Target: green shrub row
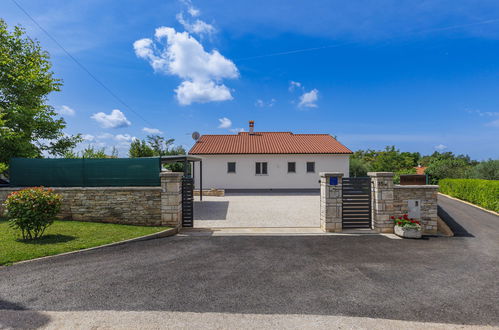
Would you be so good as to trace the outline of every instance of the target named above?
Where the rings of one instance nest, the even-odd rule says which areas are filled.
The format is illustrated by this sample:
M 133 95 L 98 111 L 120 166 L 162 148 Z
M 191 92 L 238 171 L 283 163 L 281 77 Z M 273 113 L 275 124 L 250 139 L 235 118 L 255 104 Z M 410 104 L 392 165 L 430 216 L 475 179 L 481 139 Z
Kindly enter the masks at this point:
M 493 211 L 499 212 L 499 180 L 466 179 L 443 179 L 439 181 L 440 192 L 472 203 Z

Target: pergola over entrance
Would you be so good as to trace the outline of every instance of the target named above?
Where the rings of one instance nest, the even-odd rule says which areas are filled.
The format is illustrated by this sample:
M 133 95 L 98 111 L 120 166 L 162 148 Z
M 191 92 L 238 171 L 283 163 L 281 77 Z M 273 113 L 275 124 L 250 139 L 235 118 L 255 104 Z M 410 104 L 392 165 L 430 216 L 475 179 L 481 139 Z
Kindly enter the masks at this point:
M 191 176 L 194 182 L 195 173 L 194 170 L 194 162 L 200 162 L 199 181 L 200 196 L 200 200 L 202 200 L 202 191 L 203 193 L 202 184 L 202 158 L 194 156 L 188 155 L 174 155 L 170 156 L 161 156 L 160 159 L 161 164 L 176 163 L 184 163 L 184 177 L 187 178 L 189 177 L 189 165 L 191 169 Z

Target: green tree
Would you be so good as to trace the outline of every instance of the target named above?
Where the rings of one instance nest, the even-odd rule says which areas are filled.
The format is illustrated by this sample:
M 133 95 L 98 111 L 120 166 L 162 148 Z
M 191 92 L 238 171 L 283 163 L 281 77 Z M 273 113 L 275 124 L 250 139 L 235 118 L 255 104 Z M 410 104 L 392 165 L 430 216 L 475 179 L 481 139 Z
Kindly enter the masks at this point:
M 144 140 L 134 139 L 136 140 L 133 140 L 130 146 L 129 153 L 129 157 L 131 158 L 146 157 L 150 157 L 154 156 L 154 152 L 152 148 L 148 145 L 146 141 Z
M 470 176 L 473 178 L 479 179 L 494 180 L 499 180 L 499 160 L 495 160 L 489 159 L 489 160 L 481 162 L 479 164 L 472 168 Z
M 98 149 L 91 145 L 90 145 L 84 149 L 80 152 L 75 152 L 72 150 L 68 151 L 62 155 L 65 158 L 69 158 L 73 159 L 80 158 L 117 158 L 118 156 L 116 148 L 114 146 L 110 155 L 106 154 L 105 149 L 106 148 L 102 148 Z
M 432 161 L 428 166 L 425 172 L 429 177 L 431 184 L 437 184 L 440 179 L 449 178 L 468 178 L 471 166 L 467 160 L 462 158 L 441 158 Z
M 181 146 L 174 146 L 174 139 L 167 139 L 161 136 L 157 135 L 148 135 L 147 138 L 147 142 L 144 140 L 137 140 L 133 141 L 130 147 L 129 152 L 129 157 L 144 157 L 159 156 L 157 157 L 172 155 L 181 155 L 186 154 L 186 150 Z M 166 164 L 165 167 L 173 171 L 178 172 L 183 172 L 183 163 L 173 163 L 171 164 Z
M 368 168 L 368 164 L 363 160 L 359 158 L 356 158 L 352 156 L 350 159 L 349 167 L 350 176 L 353 177 L 360 177 L 367 176 Z
M 152 148 L 154 156 L 161 156 L 170 155 L 172 154 L 170 148 L 173 144 L 175 140 L 173 139 L 167 139 L 161 136 L 157 135 L 151 135 L 147 136 L 147 141 L 150 147 Z
M 382 151 L 378 151 L 374 153 L 374 156 L 369 165 L 369 171 L 385 171 L 394 172 L 398 171 L 402 169 L 407 169 L 416 166 L 417 162 L 414 155 L 410 153 L 402 153 L 397 149 L 393 146 L 388 146 Z
M 11 157 L 27 157 L 31 158 L 40 157 L 45 153 L 52 155 L 61 155 L 70 150 L 81 140 L 80 136 L 67 136 L 62 131 L 66 126 L 64 119 L 58 117 L 53 107 L 47 104 L 48 95 L 52 92 L 60 90 L 62 80 L 54 78 L 48 52 L 42 50 L 38 42 L 29 38 L 23 29 L 17 26 L 10 33 L 5 22 L 0 19 L 0 118 L 1 122 L 0 141 L 0 162 L 5 169 Z

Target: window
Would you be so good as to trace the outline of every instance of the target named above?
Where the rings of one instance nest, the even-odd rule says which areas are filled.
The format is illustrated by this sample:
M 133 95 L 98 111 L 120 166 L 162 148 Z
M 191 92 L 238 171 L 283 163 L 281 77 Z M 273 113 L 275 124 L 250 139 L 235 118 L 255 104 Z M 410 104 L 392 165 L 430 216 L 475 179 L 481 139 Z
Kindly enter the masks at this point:
M 288 162 L 288 173 L 296 173 L 296 163 L 294 162 Z
M 236 173 L 236 163 L 234 162 L 228 162 L 227 165 L 227 172 L 230 173 Z
M 307 165 L 307 173 L 314 173 L 315 171 L 315 162 L 307 162 L 306 167 Z
M 256 175 L 267 175 L 267 162 L 256 162 Z

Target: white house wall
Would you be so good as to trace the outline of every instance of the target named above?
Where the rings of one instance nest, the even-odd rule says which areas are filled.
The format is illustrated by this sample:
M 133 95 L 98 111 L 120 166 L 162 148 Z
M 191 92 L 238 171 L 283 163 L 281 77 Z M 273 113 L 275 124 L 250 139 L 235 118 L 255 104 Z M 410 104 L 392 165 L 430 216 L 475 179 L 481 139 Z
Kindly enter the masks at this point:
M 343 172 L 345 177 L 349 177 L 349 155 L 195 155 L 203 159 L 203 189 L 217 188 L 222 189 L 320 189 L 319 178 L 319 172 Z M 255 175 L 256 162 L 268 162 L 268 175 Z M 199 162 L 195 162 L 195 187 L 199 190 Z M 227 173 L 227 162 L 236 162 L 236 173 Z M 306 162 L 315 162 L 315 173 L 306 173 Z M 288 162 L 296 162 L 296 173 L 288 173 Z

